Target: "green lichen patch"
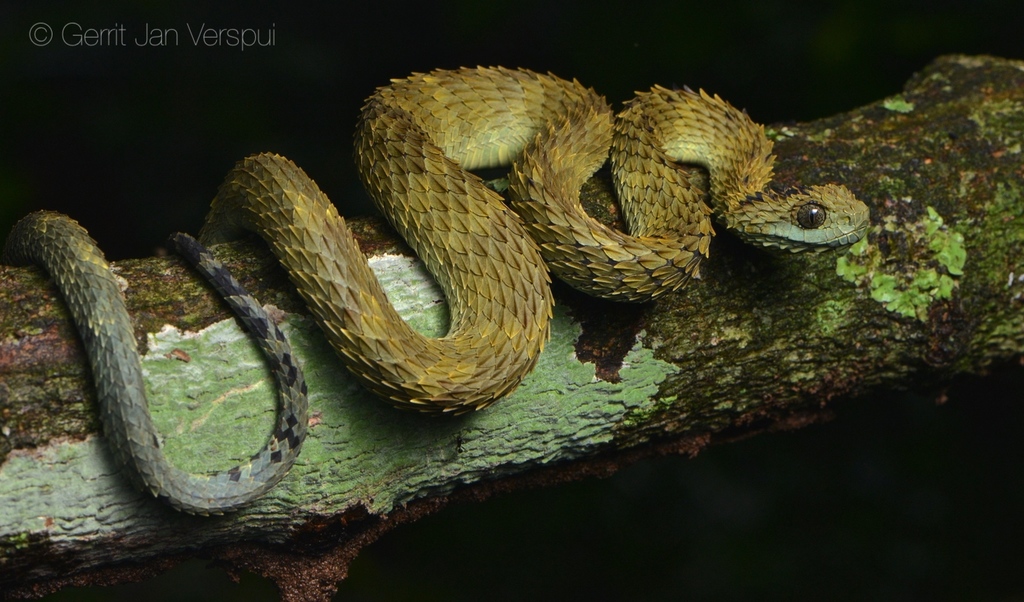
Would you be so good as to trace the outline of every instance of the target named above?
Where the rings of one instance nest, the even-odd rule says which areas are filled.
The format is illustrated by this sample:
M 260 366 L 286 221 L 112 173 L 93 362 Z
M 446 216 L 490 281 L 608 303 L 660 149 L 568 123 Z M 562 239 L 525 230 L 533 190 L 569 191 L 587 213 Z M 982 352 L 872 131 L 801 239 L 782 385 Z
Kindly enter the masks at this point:
M 878 178 L 876 184 L 879 192 L 893 198 L 901 198 L 905 197 L 910 186 L 906 180 L 885 174 L 881 174 Z
M 888 310 L 905 317 L 926 321 L 929 307 L 936 301 L 950 299 L 959 283 L 966 260 L 966 248 L 962 234 L 950 230 L 936 210 L 929 206 L 920 220 L 910 223 L 901 223 L 892 215 L 885 216 L 882 224 L 873 228 L 869 235 L 851 247 L 848 254 L 838 257 L 836 271 L 839 276 L 850 282 L 869 288 L 872 299 L 881 303 Z M 882 245 L 869 243 L 871 239 L 884 239 L 887 250 L 904 249 L 909 260 L 902 262 L 891 261 L 891 254 L 881 251 Z
M 654 416 L 670 411 L 675 407 L 678 397 L 673 395 L 658 399 L 653 403 L 643 405 L 631 411 L 622 421 L 620 425 L 622 429 L 627 430 L 633 429 L 642 426 L 651 422 Z
M 770 139 L 776 141 L 794 137 L 798 135 L 793 129 L 788 126 L 783 126 L 776 129 L 770 126 L 765 126 L 765 135 Z
M 979 274 L 1000 294 L 991 298 L 985 310 L 977 309 L 979 314 L 991 316 L 976 329 L 975 338 L 991 351 L 993 357 L 1011 357 L 1020 353 L 1024 321 L 1024 240 L 1024 217 L 1020 208 L 1024 205 L 1024 186 L 1012 179 L 996 182 L 995 186 L 979 178 L 975 194 L 991 194 L 991 200 L 986 204 L 984 214 L 968 234 L 985 246 L 986 252 L 972 256 L 971 273 Z
M 913 111 L 915 107 L 914 103 L 908 101 L 901 96 L 898 95 L 893 97 L 888 98 L 883 101 L 882 106 L 888 110 L 900 113 L 909 113 Z
M 831 337 L 840 331 L 852 316 L 845 303 L 836 300 L 828 299 L 823 302 L 815 308 L 815 323 L 817 326 L 817 331 L 822 333 L 825 337 Z
M 826 128 L 816 132 L 810 133 L 807 135 L 807 139 L 812 142 L 819 143 L 827 142 L 833 135 L 834 132 L 832 128 Z
M 163 439 L 163 451 L 174 465 L 189 472 L 202 473 L 228 469 L 248 460 L 267 439 L 275 423 L 276 382 L 267 370 L 264 357 L 249 336 L 231 319 L 213 324 L 197 333 L 183 332 L 169 326 L 149 336 L 149 351 L 142 359 L 147 396 L 154 422 Z
M 632 411 L 641 411 L 653 404 L 659 385 L 674 367 L 653 357 L 653 352 L 639 343 L 624 357 L 620 383 L 597 380 L 594 366 L 577 361 L 573 346 L 581 331 L 560 305 L 554 312 L 552 336 L 535 368 L 512 394 L 486 410 L 455 418 L 430 418 L 392 409 L 362 390 L 346 372 L 337 368 L 337 359 L 308 320 L 290 320 L 289 336 L 305 361 L 311 409 L 316 413 L 318 424 L 312 429 L 293 473 L 270 494 L 269 498 L 301 500 L 310 493 L 302 490 L 302 483 L 317 482 L 322 507 L 341 507 L 359 500 L 374 512 L 387 512 L 398 505 L 426 495 L 448 492 L 460 484 L 519 472 L 527 467 L 589 455 L 613 442 L 615 432 L 608 425 L 623 422 Z
M 439 287 L 425 270 L 421 268 L 420 260 L 404 255 L 384 254 L 369 258 L 370 265 L 385 290 L 389 301 L 413 329 L 427 337 L 441 337 L 448 331 L 450 323 L 449 309 Z
M 983 103 L 970 112 L 969 119 L 978 125 L 981 135 L 991 141 L 996 145 L 1003 147 L 1008 153 L 1019 154 L 1024 143 L 1024 104 L 1016 100 L 1004 99 L 999 99 Z

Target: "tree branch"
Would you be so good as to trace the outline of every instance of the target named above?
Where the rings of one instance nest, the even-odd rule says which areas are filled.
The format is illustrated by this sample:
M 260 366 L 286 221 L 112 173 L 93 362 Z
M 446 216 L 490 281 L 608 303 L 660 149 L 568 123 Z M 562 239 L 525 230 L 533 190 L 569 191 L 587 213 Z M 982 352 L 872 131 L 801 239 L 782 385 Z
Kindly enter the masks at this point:
M 241 513 L 212 519 L 181 515 L 136 492 L 114 470 L 97 422 L 84 356 L 53 286 L 35 269 L 0 268 L 0 348 L 0 589 L 12 598 L 40 595 L 67 585 L 139 579 L 197 553 L 277 579 L 287 600 L 326 600 L 360 548 L 394 526 L 436 511 L 454 499 L 481 499 L 495 492 L 614 472 L 618 467 L 653 453 L 696 453 L 706 444 L 766 430 L 797 427 L 827 415 L 829 401 L 896 387 L 930 391 L 956 374 L 979 372 L 1024 353 L 1024 167 L 1024 63 L 988 57 L 945 56 L 911 79 L 902 95 L 813 123 L 773 126 L 780 184 L 842 181 L 873 207 L 871 236 L 846 254 L 772 256 L 748 249 L 721 233 L 699 281 L 657 303 L 631 307 L 596 301 L 556 284 L 558 302 L 553 335 L 536 369 L 513 395 L 486 411 L 452 419 L 431 419 L 394 410 L 360 390 L 339 364 L 273 259 L 259 244 L 240 243 L 215 249 L 259 300 L 283 309 L 285 327 L 306 370 L 313 416 L 308 440 L 292 473 L 266 497 Z M 229 467 L 253 453 L 273 424 L 275 393 L 256 350 L 214 298 L 174 257 L 118 262 L 142 349 L 151 406 L 172 462 L 198 472 Z M 376 221 L 353 222 L 379 276 L 414 327 L 436 336 L 447 327 L 446 309 L 428 277 Z M 599 177 L 586 186 L 590 209 L 615 212 L 606 180 Z

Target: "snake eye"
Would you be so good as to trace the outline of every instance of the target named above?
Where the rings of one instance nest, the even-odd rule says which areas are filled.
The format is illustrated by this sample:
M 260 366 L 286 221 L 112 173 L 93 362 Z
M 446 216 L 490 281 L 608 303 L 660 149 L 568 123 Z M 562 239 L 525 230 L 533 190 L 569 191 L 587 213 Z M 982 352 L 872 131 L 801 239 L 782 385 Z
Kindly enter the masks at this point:
M 799 207 L 797 214 L 797 221 L 800 226 L 805 229 L 815 229 L 823 225 L 827 217 L 827 213 L 824 207 L 816 203 L 810 202 Z

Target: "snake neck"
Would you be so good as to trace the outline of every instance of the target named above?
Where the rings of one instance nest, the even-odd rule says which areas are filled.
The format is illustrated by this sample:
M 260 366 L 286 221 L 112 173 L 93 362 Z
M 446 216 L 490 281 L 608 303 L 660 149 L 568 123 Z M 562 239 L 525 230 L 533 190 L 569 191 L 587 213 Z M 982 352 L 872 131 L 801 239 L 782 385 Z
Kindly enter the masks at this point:
M 689 90 L 671 90 L 656 85 L 648 93 L 640 93 L 619 116 L 623 125 L 616 133 L 623 139 L 636 138 L 631 144 L 619 142 L 618 146 L 642 147 L 648 144 L 657 148 L 664 158 L 652 156 L 655 160 L 699 165 L 709 170 L 710 204 L 719 222 L 748 243 L 794 251 L 836 248 L 854 243 L 866 233 L 869 216 L 867 206 L 844 187 L 835 185 L 814 186 L 776 190 L 772 185 L 774 157 L 772 143 L 765 135 L 763 126 L 752 121 L 749 116 L 715 95 Z
M 745 112 L 737 109 L 719 97 L 689 90 L 671 90 L 656 85 L 649 93 L 640 93 L 630 105 L 642 107 L 647 117 L 647 128 L 655 139 L 650 141 L 661 149 L 673 162 L 700 165 L 709 171 L 710 201 L 715 212 L 721 215 L 734 211 L 748 198 L 764 191 L 772 178 L 774 159 L 772 142 L 766 138 L 762 126 L 753 122 Z
M 654 143 L 652 119 L 646 104 L 634 102 L 618 115 L 610 157 L 612 175 L 627 229 L 631 235 L 643 237 L 691 234 L 705 238 L 699 246 L 701 254 L 706 256 L 709 243 L 714 234 L 710 218 L 711 210 L 705 202 L 705 192 L 696 186 L 683 171 L 676 168 L 676 160 L 667 154 L 661 145 Z

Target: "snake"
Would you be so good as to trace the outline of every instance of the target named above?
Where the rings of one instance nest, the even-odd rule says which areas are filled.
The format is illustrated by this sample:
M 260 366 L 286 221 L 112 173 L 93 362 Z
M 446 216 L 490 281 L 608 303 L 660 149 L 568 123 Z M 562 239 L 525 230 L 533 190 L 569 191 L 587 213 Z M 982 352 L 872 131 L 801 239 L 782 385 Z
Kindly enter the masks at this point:
M 3 250 L 3 262 L 12 265 L 36 264 L 51 275 L 71 314 L 90 361 L 103 428 L 116 461 L 137 488 L 169 503 L 174 508 L 192 514 L 211 515 L 237 510 L 271 489 L 287 474 L 298 455 L 306 433 L 308 401 L 304 376 L 282 331 L 220 262 L 193 238 L 180 232 L 171 237 L 172 246 L 199 271 L 233 310 L 258 343 L 276 379 L 280 406 L 276 425 L 265 446 L 246 463 L 221 472 L 195 475 L 174 467 L 163 454 L 161 440 L 149 411 L 133 327 L 117 280 L 99 247 L 80 224 L 60 213 L 40 210 L 21 219 L 14 227 Z
M 269 152 L 240 160 L 220 185 L 198 239 L 210 247 L 255 233 L 275 254 L 339 357 L 363 387 L 396 407 L 427 413 L 458 414 L 487 407 L 512 392 L 533 369 L 549 336 L 553 310 L 549 273 L 592 296 L 626 302 L 647 302 L 679 289 L 699 274 L 700 264 L 708 257 L 716 222 L 750 245 L 786 252 L 840 250 L 864 237 L 869 221 L 869 208 L 841 183 L 785 187 L 773 181 L 774 149 L 762 126 L 715 94 L 656 86 L 635 96 L 617 115 L 602 96 L 578 82 L 522 69 L 476 67 L 416 73 L 378 88 L 364 103 L 357 122 L 353 153 L 361 182 L 374 203 L 438 282 L 450 306 L 450 327 L 446 335 L 432 339 L 413 330 L 392 307 L 343 218 L 319 186 L 294 162 Z M 627 231 L 607 227 L 585 213 L 580 205 L 580 186 L 608 162 Z M 509 168 L 507 199 L 492 189 L 474 172 L 495 167 Z M 709 195 L 692 184 L 680 164 L 695 164 L 708 171 Z M 304 425 L 288 421 L 289 435 L 270 439 L 293 452 Z M 88 286 L 76 271 L 64 278 L 72 291 Z M 148 463 L 147 455 L 121 450 L 125 462 Z M 212 481 L 202 497 L 219 498 L 221 481 Z M 134 401 L 122 410 L 127 420 L 143 413 Z M 244 470 L 255 474 L 262 459 Z M 115 450 L 127 440 L 114 435 Z M 108 303 L 92 296 L 81 303 Z

